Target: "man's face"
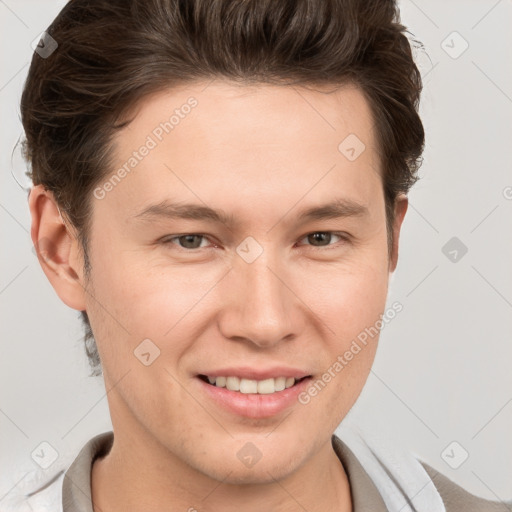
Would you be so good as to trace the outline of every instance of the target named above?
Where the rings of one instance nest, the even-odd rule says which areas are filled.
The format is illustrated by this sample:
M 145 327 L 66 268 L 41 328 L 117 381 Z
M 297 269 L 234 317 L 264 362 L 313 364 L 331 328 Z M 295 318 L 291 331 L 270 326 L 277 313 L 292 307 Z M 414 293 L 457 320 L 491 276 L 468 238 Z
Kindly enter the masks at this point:
M 85 304 L 100 352 L 116 438 L 140 453 L 152 453 L 226 482 L 263 482 L 288 475 L 321 451 L 358 397 L 369 374 L 377 346 L 377 335 L 340 369 L 335 364 L 362 331 L 375 325 L 384 312 L 390 267 L 388 257 L 384 197 L 370 110 L 361 92 L 352 87 L 330 94 L 298 88 L 270 86 L 244 87 L 219 82 L 169 90 L 145 99 L 132 122 L 116 136 L 115 165 L 109 180 L 131 157 L 136 158 L 108 185 L 95 192 L 89 254 L 92 270 Z M 215 388 L 199 376 L 262 376 L 268 369 L 273 377 L 310 375 L 295 389 L 268 394 L 252 395 Z M 183 218 L 164 214 L 164 204 L 192 204 L 222 212 L 230 222 L 217 222 L 213 217 Z M 352 205 L 340 216 L 301 216 L 302 212 L 336 202 Z M 308 400 L 303 399 L 307 390 L 331 368 L 331 380 Z M 162 125 L 175 113 L 171 125 Z

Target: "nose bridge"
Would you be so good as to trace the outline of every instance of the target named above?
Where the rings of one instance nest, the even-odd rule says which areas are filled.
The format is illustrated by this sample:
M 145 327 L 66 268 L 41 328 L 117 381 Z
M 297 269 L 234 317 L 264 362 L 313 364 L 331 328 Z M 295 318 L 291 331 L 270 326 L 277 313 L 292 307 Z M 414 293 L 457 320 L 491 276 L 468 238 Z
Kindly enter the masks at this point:
M 277 343 L 284 338 L 295 332 L 298 326 L 292 319 L 296 315 L 293 294 L 285 284 L 287 279 L 278 255 L 274 255 L 269 248 L 265 248 L 254 260 L 250 258 L 244 259 L 244 253 L 234 261 L 229 285 L 232 290 L 229 311 L 224 316 L 223 333 L 229 337 L 245 338 L 260 346 L 270 346 Z

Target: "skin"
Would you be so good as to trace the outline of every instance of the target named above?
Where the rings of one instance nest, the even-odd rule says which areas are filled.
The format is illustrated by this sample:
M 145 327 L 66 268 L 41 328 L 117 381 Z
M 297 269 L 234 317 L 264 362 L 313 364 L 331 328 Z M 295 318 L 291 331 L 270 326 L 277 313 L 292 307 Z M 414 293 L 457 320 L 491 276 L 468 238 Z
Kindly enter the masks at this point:
M 283 86 L 242 86 L 220 81 L 177 88 L 149 96 L 137 106 L 133 121 L 116 135 L 114 173 L 169 114 L 193 96 L 199 103 L 147 156 L 102 199 L 93 199 L 89 254 L 92 269 L 89 281 L 83 274 L 83 261 L 73 228 L 60 215 L 51 193 L 34 186 L 30 196 L 33 242 L 44 239 L 50 248 L 39 261 L 61 300 L 76 310 L 87 310 L 100 353 L 115 438 L 111 453 L 95 462 L 92 473 L 94 511 L 262 511 L 295 511 L 300 506 L 309 511 L 353 510 L 347 476 L 331 445 L 331 436 L 362 391 L 374 360 L 378 337 L 369 342 L 325 388 L 306 405 L 298 403 L 277 416 L 261 419 L 245 418 L 222 410 L 204 394 L 196 374 L 227 366 L 245 365 L 259 368 L 279 364 L 301 368 L 317 379 L 343 354 L 361 331 L 377 322 L 385 310 L 389 279 L 397 264 L 399 232 L 407 207 L 407 198 L 401 195 L 395 203 L 394 244 L 388 256 L 384 197 L 372 117 L 367 101 L 357 87 L 344 87 L 335 92 Z M 231 214 L 238 224 L 230 227 L 205 220 L 153 218 L 146 222 L 133 217 L 144 208 L 166 199 L 204 204 Z M 303 208 L 324 204 L 340 196 L 368 207 L 365 215 L 299 222 L 298 215 Z M 160 348 L 160 356 L 148 367 L 133 355 L 134 349 L 147 337 Z M 337 147 L 352 132 L 367 146 L 357 160 L 349 161 Z M 250 235 L 264 250 L 256 260 L 248 264 L 235 250 Z M 236 454 L 250 440 L 263 455 L 251 469 L 241 463 Z M 318 232 L 342 232 L 350 236 L 346 241 L 334 235 L 325 239 L 306 236 Z M 205 235 L 189 242 L 170 237 L 192 233 Z

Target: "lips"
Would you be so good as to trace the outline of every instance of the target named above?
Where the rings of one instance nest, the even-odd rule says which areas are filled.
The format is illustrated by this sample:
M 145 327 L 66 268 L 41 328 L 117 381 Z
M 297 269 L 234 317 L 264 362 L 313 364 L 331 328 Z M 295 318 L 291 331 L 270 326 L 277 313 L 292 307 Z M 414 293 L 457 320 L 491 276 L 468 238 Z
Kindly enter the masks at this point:
M 242 391 L 230 390 L 225 387 L 220 387 L 215 384 L 220 377 L 222 384 L 224 377 L 227 384 L 228 379 L 221 375 L 213 377 L 215 381 L 212 385 L 205 374 L 198 374 L 195 379 L 202 393 L 215 404 L 222 409 L 236 416 L 241 416 L 254 419 L 269 419 L 282 414 L 299 404 L 298 397 L 307 387 L 312 377 L 304 376 L 296 381 L 293 377 L 280 376 L 275 379 L 271 377 L 260 381 L 254 381 L 256 389 L 252 383 L 244 384 L 244 380 L 250 381 L 254 379 L 239 379 Z M 275 384 L 280 379 L 285 379 L 285 389 L 279 391 L 275 389 Z M 286 379 L 290 379 L 294 382 L 290 387 L 286 388 Z M 274 381 L 274 391 L 269 386 L 268 380 Z M 263 387 L 260 392 L 258 388 L 261 384 Z M 231 374 L 231 378 L 237 377 Z M 244 391 L 244 386 L 248 386 Z
M 300 368 L 283 365 L 271 365 L 256 367 L 241 365 L 230 367 L 202 369 L 195 377 L 201 391 L 219 407 L 235 415 L 255 419 L 270 418 L 285 412 L 298 404 L 297 397 L 309 384 L 313 373 Z

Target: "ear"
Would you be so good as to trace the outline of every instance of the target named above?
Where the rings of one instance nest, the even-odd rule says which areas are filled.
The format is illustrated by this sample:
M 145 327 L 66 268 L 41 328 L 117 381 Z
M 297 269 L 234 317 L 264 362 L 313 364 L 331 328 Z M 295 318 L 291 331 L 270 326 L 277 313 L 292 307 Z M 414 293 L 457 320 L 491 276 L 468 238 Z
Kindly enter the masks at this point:
M 407 196 L 403 194 L 399 194 L 395 200 L 394 211 L 395 211 L 393 228 L 393 243 L 390 256 L 389 267 L 389 272 L 391 273 L 395 271 L 398 260 L 399 239 L 402 223 L 408 208 L 408 200 Z
M 31 229 L 31 236 L 39 261 L 44 272 L 60 299 L 71 308 L 81 311 L 86 310 L 85 303 L 85 291 L 83 279 L 83 258 L 80 252 L 79 243 L 72 228 L 67 225 L 62 217 L 54 197 L 50 191 L 44 189 L 43 185 L 36 185 L 31 189 L 29 197 L 29 206 L 32 220 Z

